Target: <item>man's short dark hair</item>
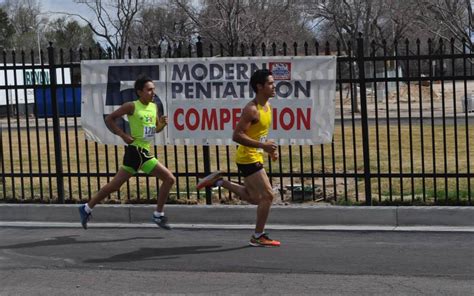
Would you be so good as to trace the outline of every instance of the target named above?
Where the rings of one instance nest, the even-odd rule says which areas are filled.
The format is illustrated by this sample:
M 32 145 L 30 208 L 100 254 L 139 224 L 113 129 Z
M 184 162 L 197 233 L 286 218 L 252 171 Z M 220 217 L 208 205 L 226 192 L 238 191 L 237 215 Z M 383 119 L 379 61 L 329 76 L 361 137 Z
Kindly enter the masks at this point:
M 268 76 L 272 75 L 272 73 L 270 70 L 266 69 L 259 69 L 253 73 L 250 79 L 250 84 L 254 92 L 257 93 L 257 84 L 259 84 L 264 85 L 267 81 Z
M 138 91 L 143 90 L 144 87 L 146 83 L 151 82 L 153 82 L 153 80 L 149 77 L 145 75 L 140 75 L 136 80 L 134 84 L 134 88 L 138 95 Z

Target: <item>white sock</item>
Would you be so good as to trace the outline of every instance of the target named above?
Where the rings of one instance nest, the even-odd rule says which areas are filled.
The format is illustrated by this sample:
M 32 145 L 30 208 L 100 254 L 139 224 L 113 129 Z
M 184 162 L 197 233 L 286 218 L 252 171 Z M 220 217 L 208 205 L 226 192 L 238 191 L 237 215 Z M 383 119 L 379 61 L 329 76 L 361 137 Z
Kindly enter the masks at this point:
M 86 213 L 90 214 L 92 212 L 92 208 L 89 207 L 88 203 L 85 203 L 85 207 L 84 208 L 86 212 Z
M 219 187 L 222 186 L 223 182 L 223 179 L 220 179 L 216 181 L 215 185 Z
M 164 216 L 164 212 L 162 212 L 154 211 L 153 215 L 156 217 L 159 217 Z
M 265 233 L 263 232 L 259 233 L 255 232 L 254 234 L 254 238 L 258 238 L 257 239 Z

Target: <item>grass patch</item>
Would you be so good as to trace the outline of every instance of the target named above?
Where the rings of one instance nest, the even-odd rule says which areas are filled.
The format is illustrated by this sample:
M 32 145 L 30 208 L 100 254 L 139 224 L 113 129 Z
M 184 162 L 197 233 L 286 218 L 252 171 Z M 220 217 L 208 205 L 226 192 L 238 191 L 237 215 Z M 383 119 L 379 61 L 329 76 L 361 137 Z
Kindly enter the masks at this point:
M 369 125 L 370 167 L 372 173 L 390 174 L 407 173 L 421 174 L 426 173 L 465 173 L 474 171 L 474 153 L 467 146 L 465 125 L 446 126 L 446 135 L 441 125 L 414 126 L 402 125 L 399 133 L 398 126 Z M 52 129 L 47 134 L 44 128 L 35 129 L 33 123 L 29 133 L 23 129 L 2 132 L 2 163 L 5 174 L 24 174 L 22 178 L 16 176 L 0 179 L 0 200 L 14 199 L 20 202 L 53 202 L 57 201 L 56 170 Z M 293 182 L 307 185 L 327 183 L 325 200 L 329 201 L 335 196 L 332 173 L 345 174 L 363 173 L 362 135 L 360 125 L 353 127 L 346 124 L 343 130 L 342 126 L 335 126 L 333 143 L 324 145 L 280 147 L 280 160 L 265 165 L 269 173 L 294 173 Z M 65 201 L 72 203 L 84 201 L 110 180 L 121 165 L 123 154 L 123 146 L 107 146 L 84 140 L 83 130 L 61 129 L 62 165 L 65 174 L 64 181 Z M 436 203 L 446 199 L 448 203 L 468 201 L 468 178 L 450 179 L 446 183 L 444 178 L 436 178 L 436 191 L 433 178 L 402 178 L 393 176 L 372 180 L 373 200 L 384 204 L 386 196 L 406 196 L 410 201 L 415 196 L 422 196 L 426 202 L 436 195 Z M 187 176 L 179 176 L 170 199 L 170 203 L 202 203 L 205 198 L 205 191 L 196 192 L 197 176 L 203 175 L 204 169 L 203 146 L 157 146 L 154 151 L 160 161 L 172 171 L 181 174 L 187 172 Z M 159 183 L 156 179 L 148 176 L 132 177 L 129 182 L 121 188 L 120 194 L 111 195 L 107 203 L 152 203 L 157 194 Z M 364 203 L 364 179 L 360 177 L 342 178 L 338 177 L 336 181 L 337 201 Z M 234 162 L 235 146 L 210 146 L 210 169 L 237 173 Z M 299 172 L 325 174 L 327 178 L 306 178 L 301 181 Z M 226 200 L 228 193 L 224 190 L 218 202 L 231 202 Z M 284 177 L 283 186 L 291 184 L 291 178 Z M 271 179 L 277 186 L 281 181 L 278 176 Z M 469 143 L 474 143 L 474 136 L 469 132 Z M 40 176 L 29 177 L 32 173 Z

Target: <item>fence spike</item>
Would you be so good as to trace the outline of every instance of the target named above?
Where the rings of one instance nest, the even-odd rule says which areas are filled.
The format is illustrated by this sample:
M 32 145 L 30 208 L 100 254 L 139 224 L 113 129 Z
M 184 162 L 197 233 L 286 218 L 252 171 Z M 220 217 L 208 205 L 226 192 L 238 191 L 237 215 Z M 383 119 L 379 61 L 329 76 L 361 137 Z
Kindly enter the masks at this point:
M 34 60 L 34 51 L 32 48 L 30 51 L 30 57 L 32 66 L 33 65 L 35 65 Z
M 60 63 L 63 64 L 64 62 L 64 52 L 62 48 L 61 47 L 59 53 L 60 59 Z
M 74 52 L 72 48 L 70 48 L 69 51 L 70 62 L 73 62 L 74 56 Z
M 376 53 L 376 44 L 375 40 L 372 40 L 370 44 L 371 50 L 371 56 L 374 57 L 375 57 Z
M 176 53 L 175 51 L 175 56 L 179 58 L 183 56 L 183 52 L 182 51 L 183 47 L 182 46 L 181 41 L 179 41 L 177 46 L 175 43 Z
M 198 38 L 199 36 L 198 41 L 196 44 L 196 56 L 198 57 L 202 57 L 204 56 L 203 45 L 201 41 L 201 39 L 199 35 Z

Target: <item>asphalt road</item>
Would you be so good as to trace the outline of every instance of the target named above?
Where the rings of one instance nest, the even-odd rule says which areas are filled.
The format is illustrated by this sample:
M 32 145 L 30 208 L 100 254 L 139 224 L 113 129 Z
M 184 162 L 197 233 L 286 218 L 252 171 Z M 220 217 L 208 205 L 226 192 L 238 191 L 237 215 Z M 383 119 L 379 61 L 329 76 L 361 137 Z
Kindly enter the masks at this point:
M 0 227 L 0 295 L 140 295 L 175 294 L 228 295 L 232 294 L 343 295 L 474 295 L 474 233 L 450 232 L 384 232 L 340 231 L 272 231 L 271 236 L 282 241 L 281 248 L 253 248 L 246 245 L 250 234 L 248 230 L 180 230 L 166 231 L 152 228 L 118 229 L 105 229 L 93 228 L 86 231 L 79 228 L 16 228 Z

